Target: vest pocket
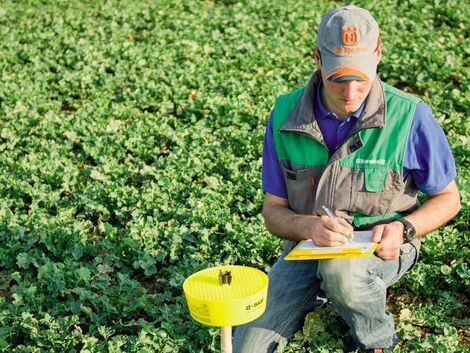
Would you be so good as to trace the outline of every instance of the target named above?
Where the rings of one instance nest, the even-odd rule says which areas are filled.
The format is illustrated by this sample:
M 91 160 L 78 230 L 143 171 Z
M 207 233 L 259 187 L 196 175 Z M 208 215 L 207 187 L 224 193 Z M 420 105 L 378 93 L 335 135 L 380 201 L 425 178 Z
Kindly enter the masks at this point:
M 387 174 L 387 170 L 385 169 L 370 168 L 366 168 L 364 169 L 365 179 L 365 189 L 370 192 L 382 192 L 384 188 L 385 181 Z
M 352 174 L 352 181 L 351 190 L 352 188 L 350 210 L 353 212 L 358 212 L 362 214 L 371 216 L 375 215 L 384 214 L 389 211 L 394 199 L 394 195 L 398 195 L 400 191 L 400 184 L 395 176 L 385 168 L 369 167 L 365 167 L 354 170 Z
M 293 170 L 281 164 L 283 173 L 286 184 L 289 205 L 292 210 L 302 214 L 309 214 L 313 212 L 314 189 L 315 179 L 312 172 L 312 168 L 308 168 Z

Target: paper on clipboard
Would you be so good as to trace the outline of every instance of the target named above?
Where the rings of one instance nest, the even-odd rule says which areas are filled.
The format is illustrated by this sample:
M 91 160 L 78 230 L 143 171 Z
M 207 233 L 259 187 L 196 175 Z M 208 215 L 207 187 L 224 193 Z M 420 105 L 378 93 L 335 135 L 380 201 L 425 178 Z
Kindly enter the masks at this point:
M 368 231 L 354 231 L 354 243 L 349 242 L 342 246 L 332 247 L 319 246 L 314 244 L 312 240 L 308 240 L 300 242 L 285 258 L 285 260 L 298 260 L 321 259 L 336 258 L 359 257 L 364 257 L 372 255 L 372 254 L 378 245 L 378 243 L 371 241 L 372 233 L 369 229 Z

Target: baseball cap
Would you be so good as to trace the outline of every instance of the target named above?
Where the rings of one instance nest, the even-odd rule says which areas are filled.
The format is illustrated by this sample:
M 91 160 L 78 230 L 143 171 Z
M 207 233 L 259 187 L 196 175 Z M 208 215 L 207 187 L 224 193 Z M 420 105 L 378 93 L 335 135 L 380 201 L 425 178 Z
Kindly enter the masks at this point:
M 317 43 L 317 47 L 320 52 L 322 65 L 322 69 L 327 78 L 332 81 L 355 80 L 373 80 L 376 75 L 376 71 L 378 63 L 376 51 L 380 43 L 380 38 L 378 25 L 368 10 L 351 5 L 331 10 L 323 17 L 318 30 Z

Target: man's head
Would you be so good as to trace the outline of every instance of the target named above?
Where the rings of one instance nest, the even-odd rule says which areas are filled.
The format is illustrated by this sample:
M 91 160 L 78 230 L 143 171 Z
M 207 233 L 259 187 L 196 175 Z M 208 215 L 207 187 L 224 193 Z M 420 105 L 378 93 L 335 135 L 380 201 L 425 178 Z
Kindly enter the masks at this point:
M 358 109 L 369 93 L 376 74 L 376 69 L 381 57 L 381 44 L 378 26 L 376 22 L 367 10 L 350 5 L 332 10 L 325 15 L 319 27 L 315 57 L 317 65 L 321 70 L 322 78 L 325 88 L 322 92 L 322 99 L 329 109 L 342 118 Z
M 348 5 L 340 8 L 329 11 L 323 18 L 318 29 L 317 44 L 317 52 L 319 56 L 322 72 L 328 80 L 337 82 L 347 80 L 356 80 L 373 81 L 375 77 L 377 65 L 380 60 L 381 48 L 381 44 L 378 25 L 370 13 L 366 10 L 352 5 Z

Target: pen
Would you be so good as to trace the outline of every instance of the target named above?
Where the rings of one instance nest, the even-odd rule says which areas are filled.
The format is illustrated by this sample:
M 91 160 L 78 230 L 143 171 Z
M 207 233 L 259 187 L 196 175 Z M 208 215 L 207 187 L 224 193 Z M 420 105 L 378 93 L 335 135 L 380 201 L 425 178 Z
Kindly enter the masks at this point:
M 323 205 L 322 208 L 328 217 L 335 221 L 336 221 L 336 217 L 332 211 L 330 209 Z M 348 240 L 352 243 L 354 243 L 352 239 L 348 233 L 347 235 L 345 235 Z

